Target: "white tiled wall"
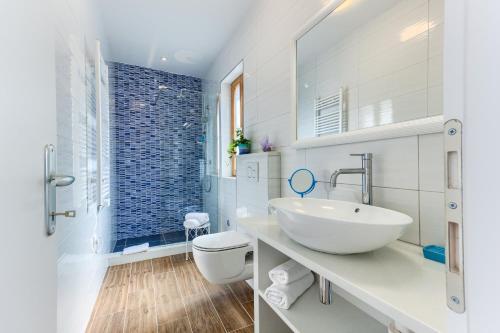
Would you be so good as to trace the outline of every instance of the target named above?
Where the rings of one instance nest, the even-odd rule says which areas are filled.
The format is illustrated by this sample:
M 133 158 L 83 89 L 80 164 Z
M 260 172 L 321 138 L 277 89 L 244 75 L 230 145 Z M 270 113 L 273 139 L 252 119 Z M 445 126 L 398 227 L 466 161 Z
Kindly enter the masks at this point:
M 339 188 L 332 192 L 326 182 L 333 170 L 344 167 L 356 167 L 360 165 L 360 158 L 350 157 L 350 153 L 370 152 L 374 153 L 374 196 L 375 204 L 401 211 L 413 217 L 416 222 L 402 239 L 421 244 L 444 243 L 443 198 L 442 135 L 438 134 L 300 150 L 290 149 L 290 88 L 290 58 L 292 36 L 307 22 L 307 20 L 328 3 L 322 0 L 257 0 L 230 41 L 220 53 L 208 74 L 210 80 L 219 81 L 240 61 L 244 59 L 245 87 L 249 81 L 249 94 L 245 96 L 245 132 L 256 143 L 264 136 L 268 135 L 276 148 L 281 151 L 282 175 L 282 196 L 291 195 L 286 180 L 293 169 L 305 166 L 311 168 L 320 182 L 311 197 L 359 200 L 360 177 L 341 175 Z M 429 40 L 429 55 L 439 62 L 441 37 L 438 32 L 442 26 L 442 0 L 429 0 L 430 19 L 435 18 L 434 33 Z M 221 190 L 222 212 L 227 216 L 233 214 L 235 186 L 234 180 L 222 180 Z M 441 75 L 431 74 L 429 80 L 436 83 L 436 90 L 429 90 L 429 113 L 442 113 L 440 91 Z M 375 75 L 367 67 L 365 75 Z M 259 149 L 258 145 L 252 145 L 255 152 Z
M 258 153 L 242 155 L 237 157 L 236 204 L 237 214 L 237 218 L 256 216 L 266 216 L 268 213 L 268 201 L 274 198 L 281 197 L 281 171 L 280 154 L 275 152 L 268 153 Z
M 56 20 L 56 69 L 57 91 L 57 123 L 58 173 L 76 176 L 76 182 L 68 188 L 58 188 L 58 198 L 57 207 L 59 211 L 76 210 L 76 219 L 58 218 L 56 231 L 58 256 L 58 307 L 57 311 L 58 331 L 62 333 L 84 332 L 103 279 L 108 263 L 105 254 L 110 252 L 112 231 L 109 207 L 98 213 L 95 205 L 87 208 L 87 183 L 86 130 L 85 69 L 85 48 L 93 55 L 95 40 L 100 36 L 98 22 L 94 16 L 90 1 L 81 0 L 75 1 L 53 0 L 52 4 Z M 96 250 L 94 244 L 94 238 L 98 242 Z
M 219 197 L 220 203 L 220 226 L 219 230 L 221 231 L 236 230 L 236 179 L 231 177 L 222 177 L 220 183 L 221 184 L 220 189 Z

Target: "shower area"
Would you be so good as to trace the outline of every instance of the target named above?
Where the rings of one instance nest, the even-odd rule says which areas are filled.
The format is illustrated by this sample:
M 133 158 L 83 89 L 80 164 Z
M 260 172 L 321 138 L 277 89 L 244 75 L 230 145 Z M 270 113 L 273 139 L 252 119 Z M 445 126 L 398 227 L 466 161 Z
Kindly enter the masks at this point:
M 183 223 L 185 214 L 192 212 L 209 212 L 212 233 L 218 230 L 217 126 L 216 97 L 203 92 L 203 83 L 201 79 L 152 69 L 118 63 L 110 63 L 110 119 L 111 151 L 111 195 L 114 233 L 116 241 L 112 252 L 120 252 L 126 247 L 148 242 L 150 247 L 179 243 L 185 240 Z

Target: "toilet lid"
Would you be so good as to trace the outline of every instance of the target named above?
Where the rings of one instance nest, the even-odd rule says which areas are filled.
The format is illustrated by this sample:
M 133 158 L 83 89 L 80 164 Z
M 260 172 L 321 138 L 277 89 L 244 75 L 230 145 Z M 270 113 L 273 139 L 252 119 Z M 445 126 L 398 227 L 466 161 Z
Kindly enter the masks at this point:
M 250 239 L 248 237 L 241 233 L 233 231 L 227 231 L 213 234 L 205 235 L 194 238 L 192 243 L 195 248 L 202 250 L 207 250 L 211 251 L 218 250 L 225 250 L 237 248 L 246 246 L 250 243 Z

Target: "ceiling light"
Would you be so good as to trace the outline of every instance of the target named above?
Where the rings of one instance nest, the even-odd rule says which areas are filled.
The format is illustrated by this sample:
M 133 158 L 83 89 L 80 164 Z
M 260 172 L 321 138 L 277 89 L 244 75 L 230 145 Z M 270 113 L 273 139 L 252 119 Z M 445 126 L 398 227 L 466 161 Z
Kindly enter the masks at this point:
M 167 58 L 165 57 L 161 57 L 161 61 L 166 62 L 167 60 Z

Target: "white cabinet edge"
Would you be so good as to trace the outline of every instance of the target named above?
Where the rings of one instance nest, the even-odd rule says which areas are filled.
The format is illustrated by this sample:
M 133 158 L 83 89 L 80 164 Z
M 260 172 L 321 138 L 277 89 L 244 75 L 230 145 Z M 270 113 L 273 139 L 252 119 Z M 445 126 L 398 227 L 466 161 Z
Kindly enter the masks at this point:
M 278 151 L 272 151 L 268 152 L 262 152 L 245 154 L 241 155 L 237 155 L 237 159 L 242 160 L 250 158 L 252 158 L 264 156 L 276 156 L 280 155 L 280 152 Z

